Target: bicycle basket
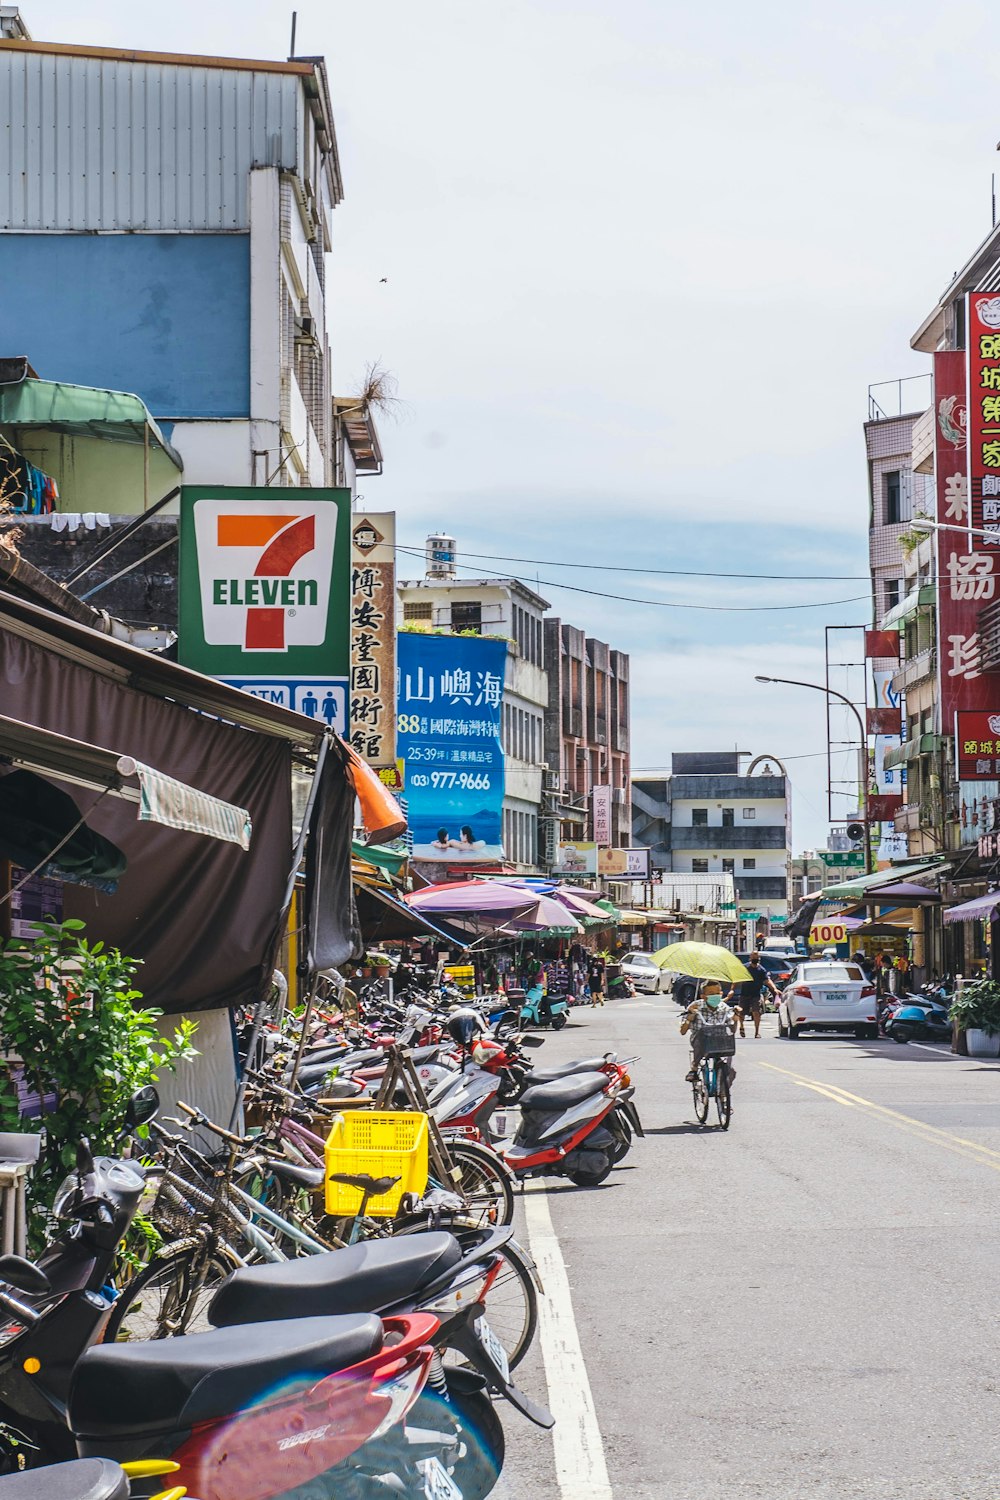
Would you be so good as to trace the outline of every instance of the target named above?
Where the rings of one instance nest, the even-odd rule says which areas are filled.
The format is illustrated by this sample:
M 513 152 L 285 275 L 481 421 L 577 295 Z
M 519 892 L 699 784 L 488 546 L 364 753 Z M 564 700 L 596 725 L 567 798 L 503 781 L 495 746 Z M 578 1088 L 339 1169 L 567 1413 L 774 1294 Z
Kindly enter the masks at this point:
M 703 1040 L 704 1056 L 730 1056 L 735 1054 L 736 1046 L 735 1035 L 725 1026 L 704 1026 L 699 1033 Z
M 219 1190 L 219 1185 L 204 1175 L 191 1163 L 176 1158 L 161 1174 L 157 1193 L 147 1216 L 165 1241 L 189 1237 L 199 1227 L 208 1223 L 217 1233 L 236 1229 L 226 1195 Z

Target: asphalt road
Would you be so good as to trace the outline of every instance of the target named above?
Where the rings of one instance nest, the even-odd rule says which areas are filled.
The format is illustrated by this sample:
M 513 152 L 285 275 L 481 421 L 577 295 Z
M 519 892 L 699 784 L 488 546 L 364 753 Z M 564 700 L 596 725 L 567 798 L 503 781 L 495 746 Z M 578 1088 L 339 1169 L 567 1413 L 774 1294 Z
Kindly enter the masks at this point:
M 728 1134 L 695 1125 L 677 1008 L 668 997 L 642 997 L 580 1012 L 540 1052 L 547 1064 L 612 1049 L 642 1057 L 631 1069 L 647 1134 L 601 1188 L 587 1191 L 547 1179 L 547 1206 L 566 1270 L 571 1306 L 609 1484 L 581 1478 L 578 1456 L 588 1434 L 564 1423 L 560 1443 L 503 1408 L 509 1456 L 496 1495 L 499 1500 L 734 1500 L 742 1497 L 858 1496 L 892 1500 L 995 1500 L 1000 1490 L 1000 1374 L 997 1370 L 997 1208 L 1000 1197 L 1000 1067 L 937 1049 L 828 1037 L 781 1041 L 769 1016 L 761 1039 L 738 1043 L 733 1123 Z M 546 1363 L 562 1404 L 579 1367 L 557 1331 L 519 1367 L 520 1384 L 535 1395 L 547 1393 Z M 524 1237 L 540 1215 L 523 1201 L 518 1209 Z

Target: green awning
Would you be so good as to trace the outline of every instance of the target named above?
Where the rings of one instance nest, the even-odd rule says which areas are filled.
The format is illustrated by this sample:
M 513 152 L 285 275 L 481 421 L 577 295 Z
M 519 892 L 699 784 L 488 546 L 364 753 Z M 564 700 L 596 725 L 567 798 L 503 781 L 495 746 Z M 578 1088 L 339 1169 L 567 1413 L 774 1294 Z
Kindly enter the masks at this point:
M 902 625 L 915 614 L 919 608 L 934 605 L 938 596 L 935 584 L 924 584 L 913 590 L 881 618 L 880 628 L 887 629 Z
M 824 902 L 854 900 L 883 885 L 890 885 L 903 880 L 910 880 L 918 874 L 948 867 L 949 861 L 936 859 L 932 861 L 893 865 L 889 868 L 842 883 L 824 887 L 820 894 Z
M 397 851 L 386 846 L 374 845 L 367 845 L 354 841 L 351 846 L 352 856 L 359 860 L 387 871 L 395 876 L 409 857 L 407 851 Z
M 0 384 L 0 425 L 23 429 L 30 428 L 132 444 L 143 444 L 146 433 L 151 447 L 161 449 L 179 471 L 184 468 L 181 457 L 163 435 L 142 400 L 137 395 L 89 387 L 29 379 L 16 384 Z
M 613 920 L 617 922 L 620 915 L 619 909 L 609 900 L 605 898 L 601 898 L 591 903 L 606 911 Z M 598 919 L 591 919 L 595 921 Z
M 944 737 L 934 734 L 924 734 L 905 741 L 897 747 L 885 753 L 883 763 L 885 769 L 910 763 L 921 755 L 932 753 L 941 748 L 944 742 Z

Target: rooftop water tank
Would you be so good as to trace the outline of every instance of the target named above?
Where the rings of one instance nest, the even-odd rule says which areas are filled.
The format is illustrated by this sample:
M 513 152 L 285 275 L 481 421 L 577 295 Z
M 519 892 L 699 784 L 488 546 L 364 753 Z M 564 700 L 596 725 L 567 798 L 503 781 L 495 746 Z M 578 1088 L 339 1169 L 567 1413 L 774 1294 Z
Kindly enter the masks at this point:
M 438 579 L 449 579 L 456 577 L 456 541 L 453 537 L 442 534 L 432 534 L 427 537 L 425 547 L 426 577 Z

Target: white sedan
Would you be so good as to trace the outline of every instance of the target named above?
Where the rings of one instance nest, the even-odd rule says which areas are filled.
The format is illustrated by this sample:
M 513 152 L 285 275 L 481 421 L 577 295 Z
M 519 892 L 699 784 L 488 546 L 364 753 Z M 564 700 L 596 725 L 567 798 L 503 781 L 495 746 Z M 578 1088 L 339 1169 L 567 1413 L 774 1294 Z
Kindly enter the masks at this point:
M 878 1032 L 875 988 L 857 964 L 830 960 L 802 963 L 795 976 L 782 992 L 778 1015 L 778 1036 L 797 1039 L 803 1031 L 852 1031 L 856 1037 L 877 1038 Z
M 660 993 L 669 989 L 672 977 L 655 963 L 649 954 L 635 951 L 621 962 L 621 971 L 636 990 L 646 993 Z

